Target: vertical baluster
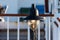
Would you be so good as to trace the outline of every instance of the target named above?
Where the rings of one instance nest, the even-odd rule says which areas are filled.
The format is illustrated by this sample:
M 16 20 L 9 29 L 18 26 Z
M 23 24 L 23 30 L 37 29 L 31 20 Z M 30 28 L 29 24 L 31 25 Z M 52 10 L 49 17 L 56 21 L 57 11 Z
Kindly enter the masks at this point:
M 47 17 L 45 20 L 45 29 L 46 35 L 45 33 L 46 40 L 48 40 L 48 37 L 47 32 L 48 34 L 47 29 L 48 29 L 47 26 Z
M 51 30 L 50 29 L 51 29 L 50 22 L 50 18 L 49 16 L 49 40 L 51 40 L 51 35 L 50 34 Z
M 30 28 L 28 24 L 28 40 L 30 40 Z
M 9 17 L 7 17 L 7 40 L 9 40 Z
M 19 37 L 20 32 L 19 31 L 20 27 L 19 24 L 20 26 L 19 21 L 19 16 L 18 18 L 18 22 L 17 33 L 17 40 L 19 40 L 20 36 Z
M 51 34 L 50 38 L 51 36 L 51 40 L 53 40 L 53 31 L 52 26 L 53 28 L 52 24 L 53 26 L 52 17 L 50 17 L 50 34 L 51 32 L 50 36 Z
M 37 26 L 38 26 L 38 40 L 40 40 L 40 20 Z

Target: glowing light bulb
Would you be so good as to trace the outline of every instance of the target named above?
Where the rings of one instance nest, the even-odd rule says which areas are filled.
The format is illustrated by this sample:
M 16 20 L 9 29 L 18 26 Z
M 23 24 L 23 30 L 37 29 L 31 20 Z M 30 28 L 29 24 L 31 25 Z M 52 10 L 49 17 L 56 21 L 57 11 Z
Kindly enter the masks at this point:
M 31 20 L 32 23 L 35 23 L 37 21 L 35 20 Z
M 35 20 L 32 20 L 28 21 L 28 24 L 33 31 L 37 28 L 37 22 L 39 21 Z

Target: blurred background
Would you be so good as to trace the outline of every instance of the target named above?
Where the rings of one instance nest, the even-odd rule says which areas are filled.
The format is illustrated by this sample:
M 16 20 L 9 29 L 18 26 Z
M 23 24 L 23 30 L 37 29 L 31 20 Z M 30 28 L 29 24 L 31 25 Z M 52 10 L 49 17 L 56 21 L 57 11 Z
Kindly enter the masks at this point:
M 2 6 L 8 6 L 7 12 L 5 12 L 9 14 L 27 13 L 28 15 L 29 11 L 27 11 L 27 10 L 29 10 L 30 7 L 31 7 L 32 4 L 34 3 L 37 6 L 38 5 L 40 6 L 41 5 L 41 7 L 43 7 L 42 10 L 44 10 L 44 5 L 45 5 L 45 3 L 44 0 L 0 0 L 0 4 L 2 4 Z M 10 21 L 16 21 L 18 19 L 15 17 L 15 18 L 13 17 L 13 18 L 10 18 Z M 5 19 L 6 20 L 6 18 Z M 26 11 L 25 11 L 26 10 Z M 41 12 L 42 13 L 42 12 Z M 13 20 L 14 19 L 14 20 Z

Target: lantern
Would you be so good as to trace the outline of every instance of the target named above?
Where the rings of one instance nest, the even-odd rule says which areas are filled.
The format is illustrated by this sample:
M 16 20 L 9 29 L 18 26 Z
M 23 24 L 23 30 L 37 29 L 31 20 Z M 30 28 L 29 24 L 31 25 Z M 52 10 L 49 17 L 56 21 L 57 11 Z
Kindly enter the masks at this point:
M 33 3 L 32 6 L 30 10 L 30 15 L 23 19 L 28 21 L 28 24 L 33 32 L 34 32 L 34 40 L 36 40 L 35 37 L 36 37 L 35 32 L 35 30 L 39 27 L 37 25 L 39 24 L 40 18 L 38 12 L 38 11 L 35 7 Z

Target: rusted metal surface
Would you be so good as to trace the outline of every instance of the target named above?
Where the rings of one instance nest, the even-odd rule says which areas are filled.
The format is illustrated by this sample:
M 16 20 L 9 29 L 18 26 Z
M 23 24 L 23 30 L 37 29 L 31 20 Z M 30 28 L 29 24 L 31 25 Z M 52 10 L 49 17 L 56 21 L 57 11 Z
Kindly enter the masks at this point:
M 0 14 L 0 16 L 28 16 L 30 14 Z M 46 16 L 50 17 L 48 16 L 53 17 L 54 17 L 54 14 L 39 14 L 39 16 L 48 17 Z
M 48 0 L 45 0 L 45 10 L 47 14 L 49 11 Z

